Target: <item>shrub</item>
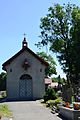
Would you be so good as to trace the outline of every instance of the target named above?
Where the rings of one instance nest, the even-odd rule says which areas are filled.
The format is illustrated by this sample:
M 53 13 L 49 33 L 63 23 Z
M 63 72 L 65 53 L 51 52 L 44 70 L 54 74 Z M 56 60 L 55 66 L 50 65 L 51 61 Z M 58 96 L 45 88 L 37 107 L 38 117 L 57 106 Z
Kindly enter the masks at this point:
M 54 100 L 49 100 L 45 103 L 52 105 L 53 106 L 58 106 L 56 105 L 61 103 L 61 98 L 58 98 Z
M 45 93 L 44 96 L 44 102 L 48 101 L 49 100 L 54 100 L 58 97 L 57 96 L 55 92 L 52 88 L 48 88 Z
M 2 116 L 11 117 L 12 115 L 11 111 L 8 109 L 8 105 L 4 104 L 1 104 L 0 102 L 0 116 Z
M 6 97 L 6 91 L 2 91 L 1 96 L 2 94 L 2 98 Z

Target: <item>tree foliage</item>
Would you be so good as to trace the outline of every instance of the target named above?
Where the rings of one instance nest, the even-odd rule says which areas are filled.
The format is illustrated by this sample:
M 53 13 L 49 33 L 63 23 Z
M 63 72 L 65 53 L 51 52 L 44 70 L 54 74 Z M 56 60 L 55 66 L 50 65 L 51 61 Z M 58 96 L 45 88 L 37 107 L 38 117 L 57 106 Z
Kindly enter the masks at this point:
M 45 92 L 43 99 L 44 97 L 44 102 L 48 101 L 49 100 L 54 100 L 58 97 L 57 96 L 53 88 L 48 88 Z
M 1 72 L 0 77 L 0 91 L 5 91 L 6 89 L 6 80 L 7 74 L 3 72 Z
M 63 70 L 66 74 L 68 79 L 66 80 L 70 80 L 71 84 L 72 83 L 78 84 L 78 82 L 80 78 L 80 46 L 80 8 L 78 6 L 68 3 L 67 5 L 63 4 L 64 5 L 56 4 L 55 4 L 48 9 L 48 14 L 44 17 L 41 18 L 41 22 L 40 26 L 41 30 L 41 34 L 40 36 L 42 40 L 42 41 L 37 44 L 38 45 L 42 45 L 44 46 L 48 44 L 50 45 L 50 50 L 56 53 L 57 53 L 57 57 L 59 62 L 62 67 Z
M 56 69 L 55 65 L 56 67 L 56 63 L 51 55 L 48 55 L 44 52 L 37 52 L 38 55 L 47 62 L 49 63 L 49 66 L 46 68 L 45 73 L 46 76 L 50 76 L 54 74 L 57 74 Z
M 61 84 L 65 83 L 66 80 L 65 79 L 60 77 L 60 75 L 56 77 L 52 77 L 51 80 L 52 78 L 52 82 L 59 82 L 57 83 Z

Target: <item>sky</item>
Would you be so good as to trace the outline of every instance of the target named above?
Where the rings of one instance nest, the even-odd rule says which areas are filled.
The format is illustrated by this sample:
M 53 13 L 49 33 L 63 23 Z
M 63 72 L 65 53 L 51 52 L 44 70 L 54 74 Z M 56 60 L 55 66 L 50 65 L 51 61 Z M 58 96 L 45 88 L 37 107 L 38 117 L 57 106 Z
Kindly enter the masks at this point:
M 17 52 L 22 48 L 22 41 L 24 37 L 23 35 L 25 32 L 28 43 L 29 48 L 35 52 L 35 53 L 40 51 L 39 50 L 34 44 L 41 40 L 39 37 L 40 33 L 40 27 L 39 29 L 40 24 L 40 20 L 42 16 L 43 18 L 48 12 L 48 8 L 53 5 L 52 4 L 56 3 L 60 3 L 61 4 L 71 2 L 69 3 L 75 4 L 79 6 L 80 4 L 80 0 L 56 0 L 58 1 L 52 0 L 1 0 L 0 3 L 0 72 L 2 72 L 2 64 Z M 57 67 L 58 76 L 60 73 L 61 77 L 65 77 L 65 75 L 62 71 L 61 68 L 58 63 L 56 69 Z M 54 54 L 52 53 L 51 53 L 53 56 L 56 62 L 57 62 L 57 61 Z

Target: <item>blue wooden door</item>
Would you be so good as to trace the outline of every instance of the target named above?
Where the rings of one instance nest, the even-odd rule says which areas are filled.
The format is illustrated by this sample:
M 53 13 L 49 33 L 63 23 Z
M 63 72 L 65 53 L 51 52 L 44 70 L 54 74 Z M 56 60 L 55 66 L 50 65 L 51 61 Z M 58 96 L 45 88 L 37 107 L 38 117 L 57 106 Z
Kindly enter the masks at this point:
M 24 79 L 26 80 L 20 80 L 19 87 L 19 91 L 20 99 L 26 99 L 27 100 L 32 99 L 32 79 L 27 79 L 29 80 Z

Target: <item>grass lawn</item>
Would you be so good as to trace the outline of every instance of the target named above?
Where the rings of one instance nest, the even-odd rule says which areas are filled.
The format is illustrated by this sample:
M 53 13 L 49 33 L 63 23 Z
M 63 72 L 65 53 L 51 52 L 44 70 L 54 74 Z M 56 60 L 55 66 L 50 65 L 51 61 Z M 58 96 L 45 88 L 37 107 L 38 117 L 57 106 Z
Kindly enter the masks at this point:
M 11 111 L 8 109 L 8 105 L 4 104 L 0 104 L 0 115 L 2 116 L 11 117 L 12 115 Z

